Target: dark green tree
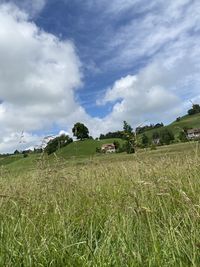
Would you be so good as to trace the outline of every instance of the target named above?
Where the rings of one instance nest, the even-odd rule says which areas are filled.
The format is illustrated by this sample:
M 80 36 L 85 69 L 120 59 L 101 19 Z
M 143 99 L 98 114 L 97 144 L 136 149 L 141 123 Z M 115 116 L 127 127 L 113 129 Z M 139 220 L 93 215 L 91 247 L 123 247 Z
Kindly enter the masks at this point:
M 147 135 L 145 134 L 143 134 L 141 140 L 142 145 L 145 147 L 147 147 L 149 143 L 149 139 Z
M 123 129 L 125 133 L 127 133 L 131 134 L 133 130 L 131 126 L 125 121 L 123 123 Z
M 123 138 L 126 140 L 125 145 L 125 150 L 128 154 L 135 153 L 135 148 L 136 142 L 135 135 L 131 126 L 125 121 L 123 123 L 123 131 L 124 129 L 123 136 L 124 134 Z
M 152 137 L 155 141 L 155 139 L 159 139 L 160 137 L 160 133 L 157 131 L 156 131 L 154 132 L 153 133 Z
M 113 143 L 115 147 L 116 151 L 118 151 L 120 147 L 120 143 L 119 142 L 115 140 Z
M 77 137 L 77 139 L 80 139 L 81 140 L 89 138 L 89 131 L 88 129 L 83 123 L 77 122 L 72 129 L 73 135 Z
M 125 144 L 126 152 L 129 154 L 135 153 L 135 139 L 133 138 L 129 138 L 126 142 Z
M 100 147 L 96 147 L 96 153 L 101 153 L 101 148 Z
M 169 145 L 172 140 L 173 142 L 174 138 L 175 140 L 173 132 L 167 129 L 163 129 L 160 133 L 161 144 Z
M 189 109 L 188 111 L 188 115 L 193 115 L 199 113 L 200 113 L 200 105 L 198 104 L 193 104 L 192 109 Z
M 182 142 L 187 142 L 188 140 L 186 131 L 182 130 L 179 134 L 178 139 Z
M 53 153 L 57 150 L 68 145 L 69 144 L 73 142 L 73 139 L 71 138 L 67 135 L 63 134 L 63 135 L 57 137 L 53 139 L 48 142 L 46 148 L 45 147 L 45 152 L 49 155 Z

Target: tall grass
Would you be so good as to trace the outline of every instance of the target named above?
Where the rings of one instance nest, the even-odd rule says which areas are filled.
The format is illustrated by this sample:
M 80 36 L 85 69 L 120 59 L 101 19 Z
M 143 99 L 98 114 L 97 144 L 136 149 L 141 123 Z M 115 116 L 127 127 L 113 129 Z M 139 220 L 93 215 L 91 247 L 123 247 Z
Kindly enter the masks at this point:
M 111 266 L 115 267 L 134 266 L 167 266 L 200 266 L 200 168 L 198 152 L 195 156 L 187 154 L 157 157 L 152 158 L 151 155 L 132 156 L 109 161 L 109 156 L 104 160 L 93 159 L 92 161 L 79 164 L 70 164 L 66 167 L 62 167 L 59 162 L 53 165 L 41 160 L 33 171 L 25 173 L 15 173 L 2 169 L 0 183 L 0 266 L 88 266 Z

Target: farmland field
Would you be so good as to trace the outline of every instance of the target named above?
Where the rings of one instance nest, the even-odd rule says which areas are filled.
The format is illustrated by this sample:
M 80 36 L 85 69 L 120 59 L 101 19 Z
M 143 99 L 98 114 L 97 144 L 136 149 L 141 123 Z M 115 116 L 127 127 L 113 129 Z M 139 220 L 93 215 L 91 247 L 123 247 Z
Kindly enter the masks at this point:
M 54 156 L 48 158 L 33 155 L 27 158 L 15 158 L 6 161 L 1 165 L 0 174 L 0 266 L 78 266 L 111 266 L 115 267 L 130 266 L 159 266 L 165 267 L 174 266 L 200 266 L 200 150 L 198 142 L 160 147 L 156 151 L 142 150 L 133 155 L 123 154 L 66 158 Z

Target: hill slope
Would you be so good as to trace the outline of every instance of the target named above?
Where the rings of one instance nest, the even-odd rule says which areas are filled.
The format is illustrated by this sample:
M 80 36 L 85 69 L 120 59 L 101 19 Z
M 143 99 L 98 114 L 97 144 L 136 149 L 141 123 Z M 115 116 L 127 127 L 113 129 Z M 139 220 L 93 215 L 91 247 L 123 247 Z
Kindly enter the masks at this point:
M 200 112 L 199 114 L 191 115 L 192 116 L 187 115 L 180 118 L 180 121 L 175 121 L 168 125 L 157 129 L 154 129 L 146 131 L 145 134 L 151 139 L 154 132 L 158 132 L 164 129 L 168 129 L 172 131 L 174 134 L 176 138 L 184 127 L 191 128 L 200 128 Z
M 111 139 L 99 140 L 100 141 L 94 140 L 90 140 L 92 139 L 82 141 L 78 141 L 74 142 L 63 148 L 57 151 L 56 154 L 59 156 L 66 157 L 64 158 L 70 157 L 74 157 L 72 156 L 78 157 L 91 156 L 96 154 L 96 150 L 97 146 L 99 148 L 103 145 L 101 144 L 112 143 L 115 141 L 118 141 L 121 145 L 124 141 L 122 139 L 114 138 L 115 139 Z

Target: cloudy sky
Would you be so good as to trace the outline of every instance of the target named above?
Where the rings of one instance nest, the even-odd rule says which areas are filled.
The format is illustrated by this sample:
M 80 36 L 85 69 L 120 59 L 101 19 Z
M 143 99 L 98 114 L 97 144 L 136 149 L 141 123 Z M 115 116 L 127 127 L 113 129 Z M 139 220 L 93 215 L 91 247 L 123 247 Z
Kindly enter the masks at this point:
M 0 152 L 12 152 L 16 149 L 22 149 L 40 144 L 44 136 L 51 134 L 58 134 L 61 130 L 71 133 L 71 129 L 74 123 L 78 121 L 85 123 L 94 137 L 109 130 L 121 130 L 123 120 L 127 120 L 134 127 L 142 123 L 172 122 L 177 116 L 184 115 L 191 104 L 189 101 L 200 102 L 200 47 L 199 43 L 200 31 L 200 2 L 196 0 L 109 0 L 0 0 L 0 112 Z M 24 136 L 22 143 L 21 138 L 22 131 Z

